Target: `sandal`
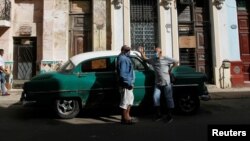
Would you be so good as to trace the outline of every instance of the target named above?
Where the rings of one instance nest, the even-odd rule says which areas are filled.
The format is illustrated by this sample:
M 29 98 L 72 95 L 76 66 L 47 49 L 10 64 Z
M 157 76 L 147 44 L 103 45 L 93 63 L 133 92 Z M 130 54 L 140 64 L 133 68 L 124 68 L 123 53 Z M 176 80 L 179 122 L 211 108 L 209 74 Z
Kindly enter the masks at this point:
M 136 123 L 137 121 L 138 123 L 138 119 L 133 117 L 134 118 L 128 119 L 130 120 L 121 119 L 121 124 L 131 125 Z
M 123 120 L 122 119 L 121 124 L 127 125 L 131 125 L 135 123 L 132 121 L 132 119 L 128 120 Z

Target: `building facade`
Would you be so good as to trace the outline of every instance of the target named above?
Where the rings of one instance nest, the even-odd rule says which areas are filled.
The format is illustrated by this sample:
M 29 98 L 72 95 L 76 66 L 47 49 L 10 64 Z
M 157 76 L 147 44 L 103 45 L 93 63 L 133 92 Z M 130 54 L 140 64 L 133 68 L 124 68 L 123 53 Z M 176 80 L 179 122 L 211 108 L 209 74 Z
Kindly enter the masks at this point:
M 17 80 L 28 80 L 35 75 L 55 70 L 70 57 L 83 52 L 105 50 L 120 50 L 122 45 L 127 44 L 136 50 L 139 45 L 145 47 L 146 55 L 150 57 L 155 46 L 162 47 L 163 54 L 178 59 L 181 65 L 187 65 L 193 67 L 198 71 L 206 73 L 208 77 L 208 83 L 214 84 L 218 87 L 222 88 L 247 86 L 250 81 L 250 76 L 249 17 L 249 2 L 246 0 L 135 0 L 0 0 L 0 48 L 5 49 L 5 55 L 6 65 L 11 73 L 13 82 Z

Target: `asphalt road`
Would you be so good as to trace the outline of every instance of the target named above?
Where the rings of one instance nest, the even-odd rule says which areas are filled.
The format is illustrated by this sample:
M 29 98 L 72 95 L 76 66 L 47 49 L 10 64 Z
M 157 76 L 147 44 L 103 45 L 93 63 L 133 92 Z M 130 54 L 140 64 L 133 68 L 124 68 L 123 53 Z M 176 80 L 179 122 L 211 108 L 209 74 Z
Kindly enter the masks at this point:
M 13 99 L 0 97 L 0 141 L 49 141 L 47 140 L 65 141 L 81 140 L 88 141 L 125 141 L 134 140 L 141 141 L 139 140 L 148 141 L 164 141 L 168 140 L 175 141 L 207 141 L 207 126 L 213 124 L 250 124 L 250 98 L 238 99 L 219 99 L 203 102 L 202 101 L 200 111 L 196 114 L 191 116 L 187 116 L 175 114 L 173 123 L 168 124 L 161 122 L 152 122 L 152 114 L 142 115 L 139 116 L 140 121 L 134 125 L 123 125 L 119 124 L 120 118 L 119 114 L 115 112 L 112 114 L 89 114 L 82 114 L 78 117 L 73 119 L 67 120 L 56 119 L 48 109 L 28 107 L 24 107 L 18 103 L 18 94 L 16 99 Z M 98 109 L 96 112 L 99 113 Z

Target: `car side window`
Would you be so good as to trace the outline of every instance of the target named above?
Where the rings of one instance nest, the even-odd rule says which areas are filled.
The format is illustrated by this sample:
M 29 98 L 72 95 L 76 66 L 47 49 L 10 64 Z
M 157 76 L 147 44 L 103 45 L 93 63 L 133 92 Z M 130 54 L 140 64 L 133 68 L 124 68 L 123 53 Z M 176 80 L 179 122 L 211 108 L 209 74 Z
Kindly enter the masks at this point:
M 143 65 L 142 61 L 135 57 L 131 57 L 132 65 L 133 63 L 134 70 L 145 70 L 145 66 Z
M 111 71 L 111 67 L 112 68 L 110 63 L 109 58 L 99 58 L 97 59 L 89 60 L 85 62 L 82 63 L 81 70 L 83 72 L 98 72 Z

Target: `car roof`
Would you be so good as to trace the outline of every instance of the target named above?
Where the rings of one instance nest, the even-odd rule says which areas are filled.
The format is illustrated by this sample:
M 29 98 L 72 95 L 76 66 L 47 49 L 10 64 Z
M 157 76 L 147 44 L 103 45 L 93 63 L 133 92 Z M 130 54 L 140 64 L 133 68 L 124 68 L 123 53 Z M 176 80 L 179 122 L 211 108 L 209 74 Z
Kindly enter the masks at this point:
M 75 65 L 77 65 L 82 62 L 82 61 L 91 59 L 96 58 L 102 57 L 113 56 L 118 56 L 120 53 L 120 51 L 94 51 L 92 52 L 88 52 L 79 54 L 74 56 L 70 58 L 71 62 Z M 139 54 L 139 53 L 135 51 L 131 51 L 131 55 Z

